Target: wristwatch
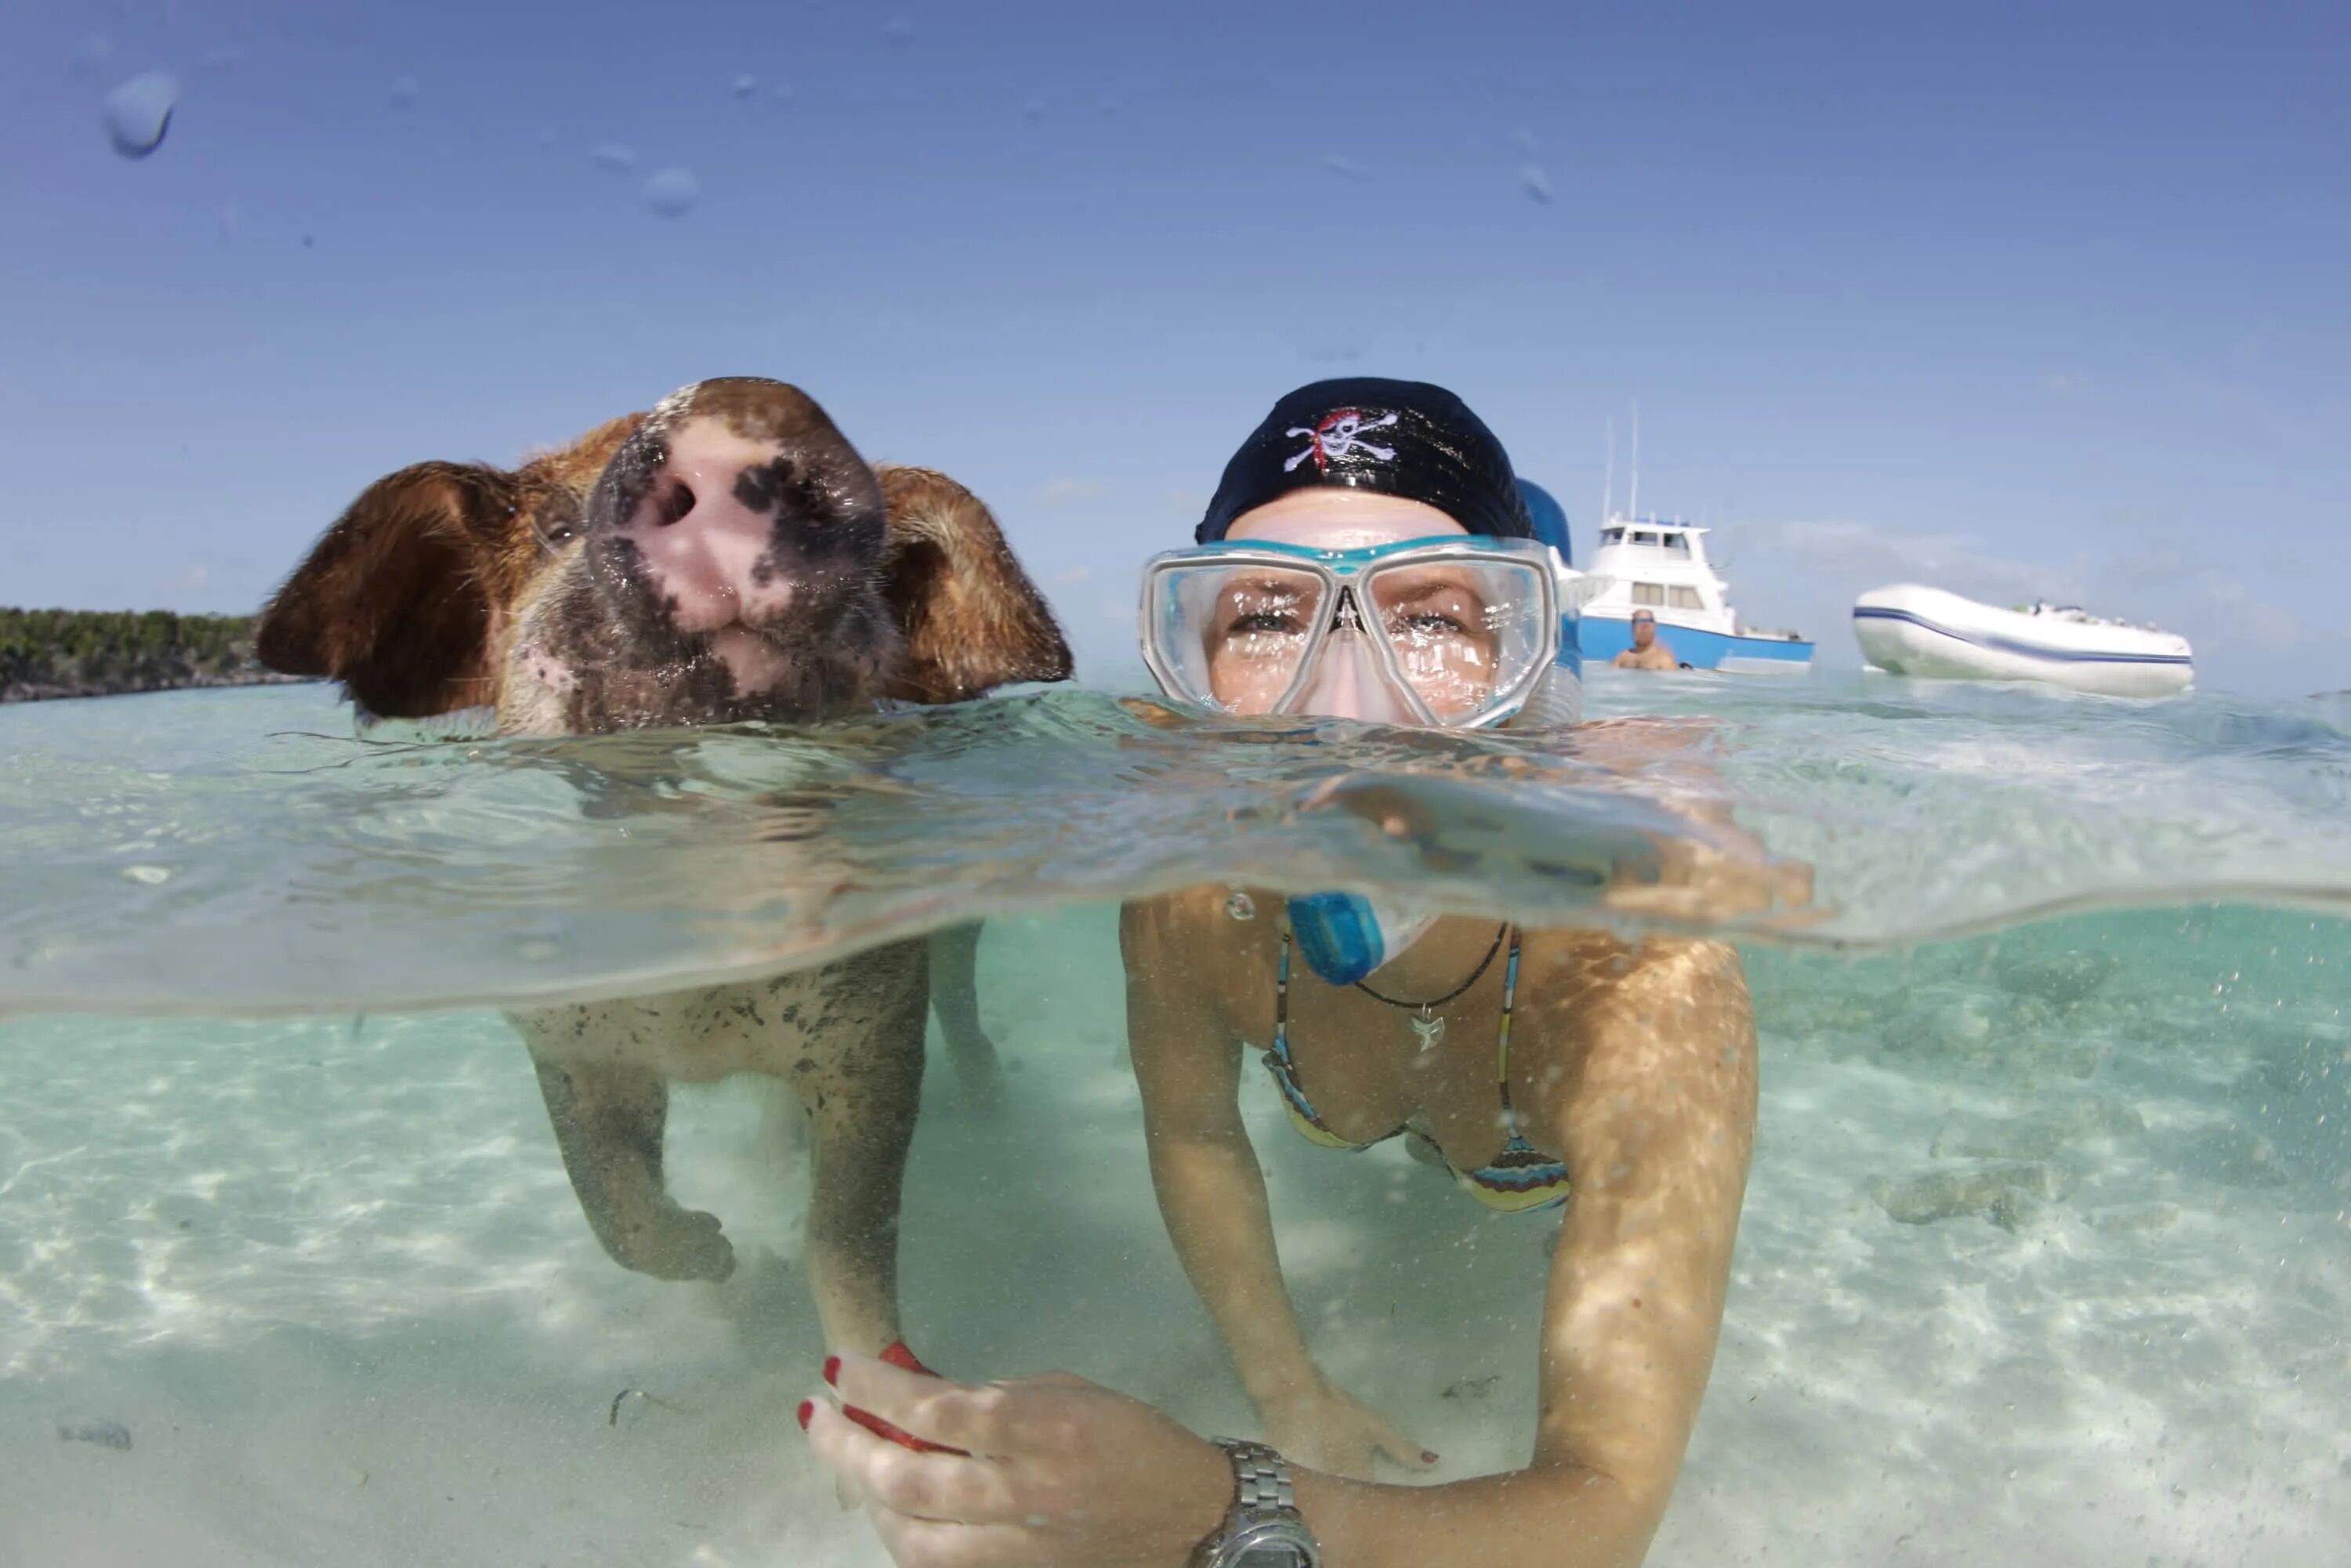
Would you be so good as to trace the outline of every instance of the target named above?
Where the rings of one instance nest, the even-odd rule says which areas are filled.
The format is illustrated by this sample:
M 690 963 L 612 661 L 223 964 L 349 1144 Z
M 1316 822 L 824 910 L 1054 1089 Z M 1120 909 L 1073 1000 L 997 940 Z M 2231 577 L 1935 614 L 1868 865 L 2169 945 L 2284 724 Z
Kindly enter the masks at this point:
M 1236 1473 L 1236 1498 L 1223 1522 L 1196 1547 L 1187 1568 L 1321 1568 L 1320 1546 L 1297 1509 L 1289 1467 L 1280 1452 L 1260 1443 L 1217 1437 Z

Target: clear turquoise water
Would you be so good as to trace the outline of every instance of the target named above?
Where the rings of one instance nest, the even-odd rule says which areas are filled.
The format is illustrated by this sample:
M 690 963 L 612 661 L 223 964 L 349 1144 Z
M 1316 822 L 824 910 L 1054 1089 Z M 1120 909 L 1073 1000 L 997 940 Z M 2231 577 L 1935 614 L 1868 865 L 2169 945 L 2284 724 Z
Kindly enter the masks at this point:
M 906 1193 L 904 1298 L 916 1343 L 949 1370 L 995 1375 L 1064 1364 L 1220 1428 L 1247 1410 L 1160 1229 L 1144 1166 L 1111 916 L 1118 896 L 1238 873 L 1309 885 L 1346 878 L 1531 919 L 1596 921 L 1595 883 L 1656 857 L 1662 791 L 1710 791 L 1775 855 L 1813 866 L 1820 919 L 1780 928 L 1738 915 L 1766 1051 L 1761 1133 L 1719 1362 L 1656 1563 L 2314 1563 L 2334 1559 L 2351 1521 L 2351 729 L 2336 704 L 2121 703 L 1823 676 L 1792 683 L 1601 679 L 1594 707 L 1686 719 L 1693 739 L 1676 758 L 1609 772 L 1582 741 L 1534 782 L 1505 776 L 1529 746 L 1262 725 L 1173 733 L 1101 694 L 1064 693 L 817 732 L 543 743 L 359 742 L 324 690 L 283 688 L 0 709 L 0 1562 L 879 1563 L 879 1548 L 810 1467 L 788 1420 L 820 1354 L 797 1260 L 805 1180 L 789 1116 L 742 1083 L 680 1093 L 669 1143 L 674 1187 L 724 1218 L 747 1266 L 724 1286 L 670 1286 L 622 1272 L 598 1251 L 569 1192 L 526 1061 L 494 1006 L 758 972 L 983 913 L 982 1011 L 1011 1070 L 1012 1104 L 981 1118 L 934 1071 Z M 1543 1227 L 1488 1217 L 1391 1145 L 1343 1161 L 1293 1139 L 1250 1087 L 1291 1283 L 1326 1361 L 1464 1474 L 1518 1464 L 1529 1439 Z M 1957 1175 L 2031 1165 L 2037 1200 L 1927 1218 L 1917 1207 Z M 113 1422 L 132 1447 L 59 1440 Z

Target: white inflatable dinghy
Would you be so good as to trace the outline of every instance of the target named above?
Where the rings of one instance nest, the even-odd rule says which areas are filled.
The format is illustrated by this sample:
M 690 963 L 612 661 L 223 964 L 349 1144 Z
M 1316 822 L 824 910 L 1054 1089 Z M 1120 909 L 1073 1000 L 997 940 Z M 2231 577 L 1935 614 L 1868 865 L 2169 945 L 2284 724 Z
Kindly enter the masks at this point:
M 1855 637 L 1867 664 L 1886 673 L 1911 677 L 2046 682 L 2086 692 L 2140 697 L 2170 695 L 2189 687 L 2193 678 L 2192 653 L 2188 639 L 2158 630 L 2093 616 L 2076 608 L 2036 604 L 2027 610 L 2001 610 L 1938 589 L 1906 583 L 1861 594 L 1853 611 Z

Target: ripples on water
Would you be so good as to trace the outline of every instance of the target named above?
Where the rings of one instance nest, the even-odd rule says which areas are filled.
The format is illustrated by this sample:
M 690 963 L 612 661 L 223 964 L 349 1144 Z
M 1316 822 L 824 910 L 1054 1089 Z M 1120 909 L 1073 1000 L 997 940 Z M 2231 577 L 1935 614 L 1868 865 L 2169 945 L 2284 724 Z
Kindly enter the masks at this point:
M 2351 740 L 2339 706 L 2193 700 L 2143 706 L 1985 688 L 1602 677 L 1600 711 L 1658 716 L 1588 732 L 1566 748 L 1278 724 L 1171 730 L 1155 709 L 1073 691 L 832 727 L 551 743 L 358 741 L 323 690 L 286 688 L 0 709 L 0 1560 L 222 1563 L 878 1563 L 869 1529 L 837 1509 L 787 1422 L 820 1353 L 797 1260 L 805 1176 L 788 1117 L 738 1084 L 678 1092 L 669 1150 L 677 1196 L 722 1215 L 747 1264 L 726 1286 L 664 1286 L 607 1262 L 570 1197 L 523 1051 L 495 1012 L 422 1010 L 646 989 L 776 967 L 986 913 L 981 1004 L 1010 1071 L 1008 1111 L 975 1117 L 935 1072 L 906 1190 L 904 1289 L 914 1338 L 947 1370 L 988 1376 L 1065 1364 L 1225 1430 L 1248 1412 L 1161 1230 L 1143 1162 L 1111 903 L 1204 878 L 1408 887 L 1427 901 L 1552 920 L 1636 919 L 1606 893 L 1699 853 L 1729 872 L 1809 862 L 1813 910 L 1670 904 L 1744 941 L 1765 1051 L 1761 1131 L 1719 1361 L 1656 1562 L 2327 1562 L 2351 1526 Z M 1528 1441 L 1544 1228 L 1478 1212 L 1391 1145 L 1343 1160 L 1291 1138 L 1259 1083 L 1244 1103 L 1274 1190 L 1290 1283 L 1328 1363 L 1447 1456 L 1443 1478 L 1517 1465 Z M 1660 808 L 1729 807 L 1763 847 Z
M 1442 907 L 1554 923 L 1626 915 L 1598 886 L 1657 876 L 1659 856 L 1701 845 L 1735 868 L 1792 861 L 1813 868 L 1815 905 L 1802 917 L 1695 898 L 1673 913 L 1727 932 L 1861 948 L 1945 937 L 2069 908 L 2233 898 L 2339 908 L 2351 904 L 2351 738 L 2322 712 L 2197 700 L 2156 706 L 1823 677 L 1799 683 L 1657 681 L 1646 692 L 1604 684 L 1603 701 L 1648 706 L 1559 741 L 1372 730 L 1330 722 L 1185 723 L 1155 705 L 1071 690 L 790 731 L 755 727 L 529 741 L 360 740 L 320 687 L 23 708 L 0 717 L 0 858 L 17 894 L 0 911 L 0 1008 L 232 1011 L 437 1006 L 625 992 L 794 966 L 975 915 L 1049 909 L 1247 874 L 1280 885 L 1392 887 Z M 1761 850 L 1684 812 L 1728 808 Z

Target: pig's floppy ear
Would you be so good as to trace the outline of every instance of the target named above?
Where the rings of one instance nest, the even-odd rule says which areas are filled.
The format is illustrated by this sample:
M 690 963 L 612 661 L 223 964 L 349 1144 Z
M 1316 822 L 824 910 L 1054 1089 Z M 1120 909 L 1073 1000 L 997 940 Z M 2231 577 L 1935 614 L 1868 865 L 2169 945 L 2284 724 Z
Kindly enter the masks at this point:
M 260 662 L 279 673 L 337 678 L 361 709 L 380 718 L 422 718 L 489 702 L 494 616 L 488 582 L 499 540 L 514 516 L 519 490 L 514 475 L 486 466 L 428 462 L 400 470 L 371 485 L 320 539 L 264 611 L 256 643 Z
M 907 638 L 909 664 L 890 695 L 930 705 L 960 701 L 1007 683 L 1066 680 L 1071 673 L 1071 653 L 1045 601 L 1017 562 L 987 507 L 963 486 L 937 472 L 923 468 L 876 466 L 887 507 L 885 596 Z

